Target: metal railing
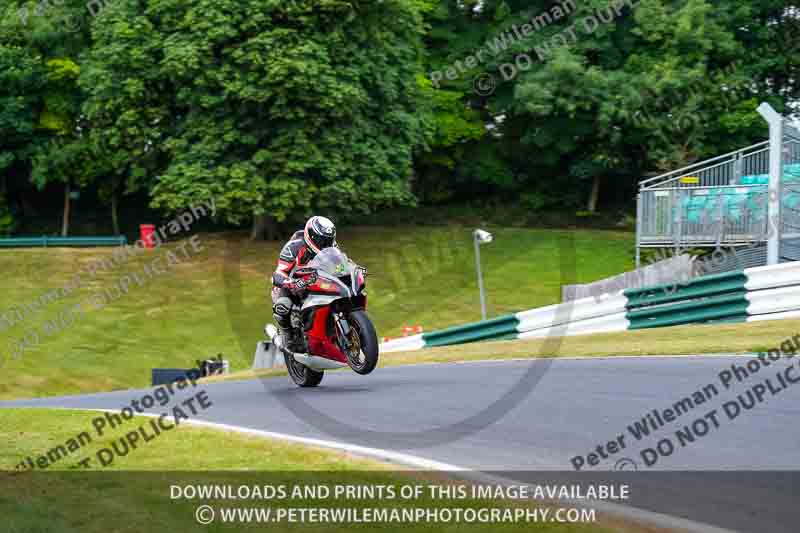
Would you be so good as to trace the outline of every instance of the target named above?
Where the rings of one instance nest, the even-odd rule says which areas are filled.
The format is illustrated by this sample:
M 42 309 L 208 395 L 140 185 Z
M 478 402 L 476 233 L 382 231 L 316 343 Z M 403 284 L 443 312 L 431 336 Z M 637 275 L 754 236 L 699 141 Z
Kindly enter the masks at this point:
M 693 164 L 640 182 L 640 189 L 637 205 L 637 261 L 639 247 L 677 247 L 736 245 L 748 243 L 766 234 L 768 228 L 766 215 L 768 194 L 767 187 L 769 167 L 769 142 L 765 141 L 727 154 Z
M 770 125 L 770 140 L 706 160 L 697 162 L 674 171 L 642 180 L 637 200 L 636 265 L 640 265 L 640 249 L 646 247 L 675 247 L 677 252 L 688 247 L 733 246 L 762 242 L 769 243 L 768 262 L 800 260 L 800 131 L 785 120 L 767 104 L 762 104 L 758 110 Z M 771 196 L 769 191 L 778 178 L 779 183 Z
M 769 169 L 769 141 L 764 141 L 742 149 L 692 164 L 677 170 L 640 181 L 640 191 L 670 188 L 715 187 L 732 185 L 738 182 L 744 176 L 766 173 Z
M 0 238 L 0 248 L 17 247 L 68 247 L 109 246 L 123 246 L 127 244 L 127 239 L 125 236 L 103 237 L 56 237 L 44 236 L 42 237 L 26 237 Z
M 800 261 L 800 131 L 786 121 L 784 125 L 784 138 L 782 155 L 783 169 L 783 180 L 781 186 L 781 195 L 782 199 L 780 227 L 781 234 L 780 243 L 780 255 L 782 260 Z
M 766 212 L 768 193 L 765 186 L 756 185 L 747 186 L 695 187 L 689 189 L 673 188 L 643 191 L 639 198 L 639 244 L 645 246 L 701 246 L 746 243 L 766 234 L 767 224 Z

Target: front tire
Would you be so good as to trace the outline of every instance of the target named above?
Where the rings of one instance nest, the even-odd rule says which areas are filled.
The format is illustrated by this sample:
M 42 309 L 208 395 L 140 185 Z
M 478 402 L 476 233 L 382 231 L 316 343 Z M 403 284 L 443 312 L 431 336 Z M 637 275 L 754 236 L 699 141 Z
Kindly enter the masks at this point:
M 354 311 L 349 315 L 352 335 L 351 343 L 354 347 L 353 352 L 347 354 L 348 362 L 353 371 L 362 375 L 366 375 L 372 372 L 376 368 L 379 357 L 378 339 L 374 326 L 365 311 L 358 311 Z

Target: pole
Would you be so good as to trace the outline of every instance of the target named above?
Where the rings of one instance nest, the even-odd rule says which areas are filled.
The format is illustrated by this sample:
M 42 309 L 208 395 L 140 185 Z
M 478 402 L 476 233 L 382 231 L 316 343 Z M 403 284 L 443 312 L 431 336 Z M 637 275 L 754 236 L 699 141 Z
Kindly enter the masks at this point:
M 486 320 L 487 316 L 485 296 L 482 274 L 480 256 L 480 243 L 477 234 L 473 234 L 476 262 L 476 267 L 480 297 L 481 312 L 482 320 Z
M 643 218 L 642 217 L 643 210 L 642 201 L 642 196 L 641 191 L 637 196 L 637 206 L 636 210 L 637 214 L 636 225 L 636 243 L 635 264 L 637 271 L 640 267 L 641 255 L 641 239 Z
M 781 215 L 780 191 L 782 174 L 783 117 L 767 103 L 763 103 L 756 109 L 769 124 L 770 138 L 769 163 L 769 187 L 767 227 L 767 265 L 774 265 L 779 263 L 780 234 L 782 230 Z

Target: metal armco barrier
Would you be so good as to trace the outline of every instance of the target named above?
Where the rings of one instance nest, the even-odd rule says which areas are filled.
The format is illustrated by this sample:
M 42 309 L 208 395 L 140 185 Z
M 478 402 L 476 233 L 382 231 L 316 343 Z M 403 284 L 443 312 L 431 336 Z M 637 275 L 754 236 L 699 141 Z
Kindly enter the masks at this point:
M 751 322 L 756 321 L 800 318 L 800 261 L 759 267 L 695 278 L 683 284 L 668 284 L 628 290 L 598 298 L 588 298 L 529 310 L 489 320 L 390 341 L 381 345 L 381 352 L 420 350 L 427 347 L 452 345 L 487 340 L 541 338 L 551 336 L 566 336 L 662 327 L 687 324 Z
M 706 322 L 712 320 L 746 318 L 748 303 L 743 290 L 738 293 L 690 300 L 662 306 L 655 306 L 628 312 L 627 317 L 630 323 L 628 329 L 640 329 Z
M 629 329 L 639 329 L 705 322 L 724 319 L 731 320 L 746 318 L 748 304 L 745 285 L 747 277 L 743 270 L 697 278 L 685 284 L 662 285 L 643 289 L 626 291 Z
M 519 322 L 515 314 L 505 316 L 485 321 L 454 327 L 439 331 L 423 334 L 421 338 L 425 342 L 425 346 L 439 346 L 495 339 L 512 335 L 516 333 Z
M 696 278 L 683 284 L 679 283 L 665 284 L 648 287 L 641 289 L 633 289 L 627 290 L 623 293 L 627 299 L 627 308 L 632 309 L 688 300 L 696 298 L 704 298 L 738 291 L 744 293 L 747 279 L 743 271 L 735 271 Z

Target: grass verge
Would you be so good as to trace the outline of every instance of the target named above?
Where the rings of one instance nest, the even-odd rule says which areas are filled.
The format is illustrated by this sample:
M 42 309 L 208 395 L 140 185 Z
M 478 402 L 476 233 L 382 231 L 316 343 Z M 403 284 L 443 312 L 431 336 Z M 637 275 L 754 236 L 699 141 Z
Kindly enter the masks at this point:
M 334 532 L 358 530 L 386 531 L 398 526 L 382 524 L 334 524 L 242 523 L 197 525 L 194 514 L 199 505 L 212 505 L 220 517 L 220 507 L 299 508 L 442 508 L 446 507 L 517 509 L 528 503 L 474 499 L 433 499 L 426 490 L 420 498 L 339 498 L 320 492 L 318 496 L 296 493 L 294 488 L 346 485 L 394 487 L 397 495 L 403 485 L 443 485 L 452 481 L 431 478 L 432 474 L 390 471 L 387 465 L 325 450 L 183 425 L 132 451 L 101 471 L 74 470 L 75 459 L 108 446 L 144 420 L 139 417 L 81 448 L 78 453 L 54 464 L 46 471 L 1 472 L 13 468 L 23 457 L 39 455 L 84 431 L 92 431 L 91 420 L 99 413 L 30 409 L 0 410 L 0 427 L 7 428 L 0 435 L 8 445 L 0 449 L 0 513 L 7 533 L 42 531 L 64 533 L 89 533 L 159 531 L 232 531 L 269 528 L 274 531 L 302 530 Z M 532 528 L 549 533 L 654 531 L 643 527 L 599 516 L 597 523 L 437 524 L 416 523 L 402 526 L 404 531 L 472 531 L 481 532 L 528 531 Z M 247 500 L 194 499 L 173 498 L 174 488 L 205 484 L 257 487 L 267 494 L 266 486 L 284 488 L 288 497 Z
M 263 325 L 271 319 L 268 278 L 274 268 L 281 242 L 251 242 L 241 233 L 198 235 L 201 250 L 195 252 L 183 242 L 174 242 L 86 278 L 86 285 L 26 315 L 24 321 L 7 329 L 0 319 L 0 399 L 104 391 L 149 385 L 151 367 L 188 368 L 196 361 L 222 353 L 235 370 L 250 367 L 256 342 L 263 337 Z M 423 326 L 426 331 L 480 319 L 470 227 L 456 225 L 429 227 L 402 225 L 394 227 L 344 227 L 340 233 L 340 244 L 351 257 L 369 269 L 369 312 L 381 336 L 399 336 L 403 326 Z M 496 239 L 481 250 L 490 312 L 493 316 L 550 304 L 560 300 L 563 241 L 568 240 L 576 272 L 569 272 L 567 282 L 586 282 L 616 274 L 632 267 L 632 237 L 630 233 L 592 230 L 559 231 L 489 226 Z M 111 258 L 112 249 L 17 249 L 0 251 L 0 314 L 66 285 L 74 274 L 95 260 Z M 115 283 L 136 273 L 142 276 L 144 267 L 159 257 L 163 271 L 140 286 L 133 282 L 126 293 L 112 299 L 103 308 L 70 314 L 75 305 L 105 294 L 116 296 Z M 179 261 L 167 268 L 170 253 Z M 187 258 L 181 251 L 182 246 L 192 251 Z
M 48 472 L 83 469 L 78 463 L 86 458 L 90 459 L 89 465 L 104 471 L 125 470 L 169 471 L 242 470 L 267 471 L 326 471 L 387 469 L 385 465 L 378 462 L 346 455 L 327 452 L 317 448 L 285 443 L 237 433 L 228 434 L 217 430 L 188 425 L 178 426 L 174 430 L 165 431 L 149 442 L 141 444 L 124 457 L 116 454 L 111 464 L 103 468 L 95 459 L 100 449 L 112 449 L 113 443 L 143 425 L 149 429 L 149 417 L 137 417 L 99 435 L 91 421 L 104 413 L 72 410 L 23 409 L 0 409 L 0 437 L 5 442 L 0 452 L 0 470 L 14 470 L 23 459 L 30 457 L 34 460 L 83 432 L 88 433 L 92 441 L 75 452 L 67 454 L 47 468 Z

